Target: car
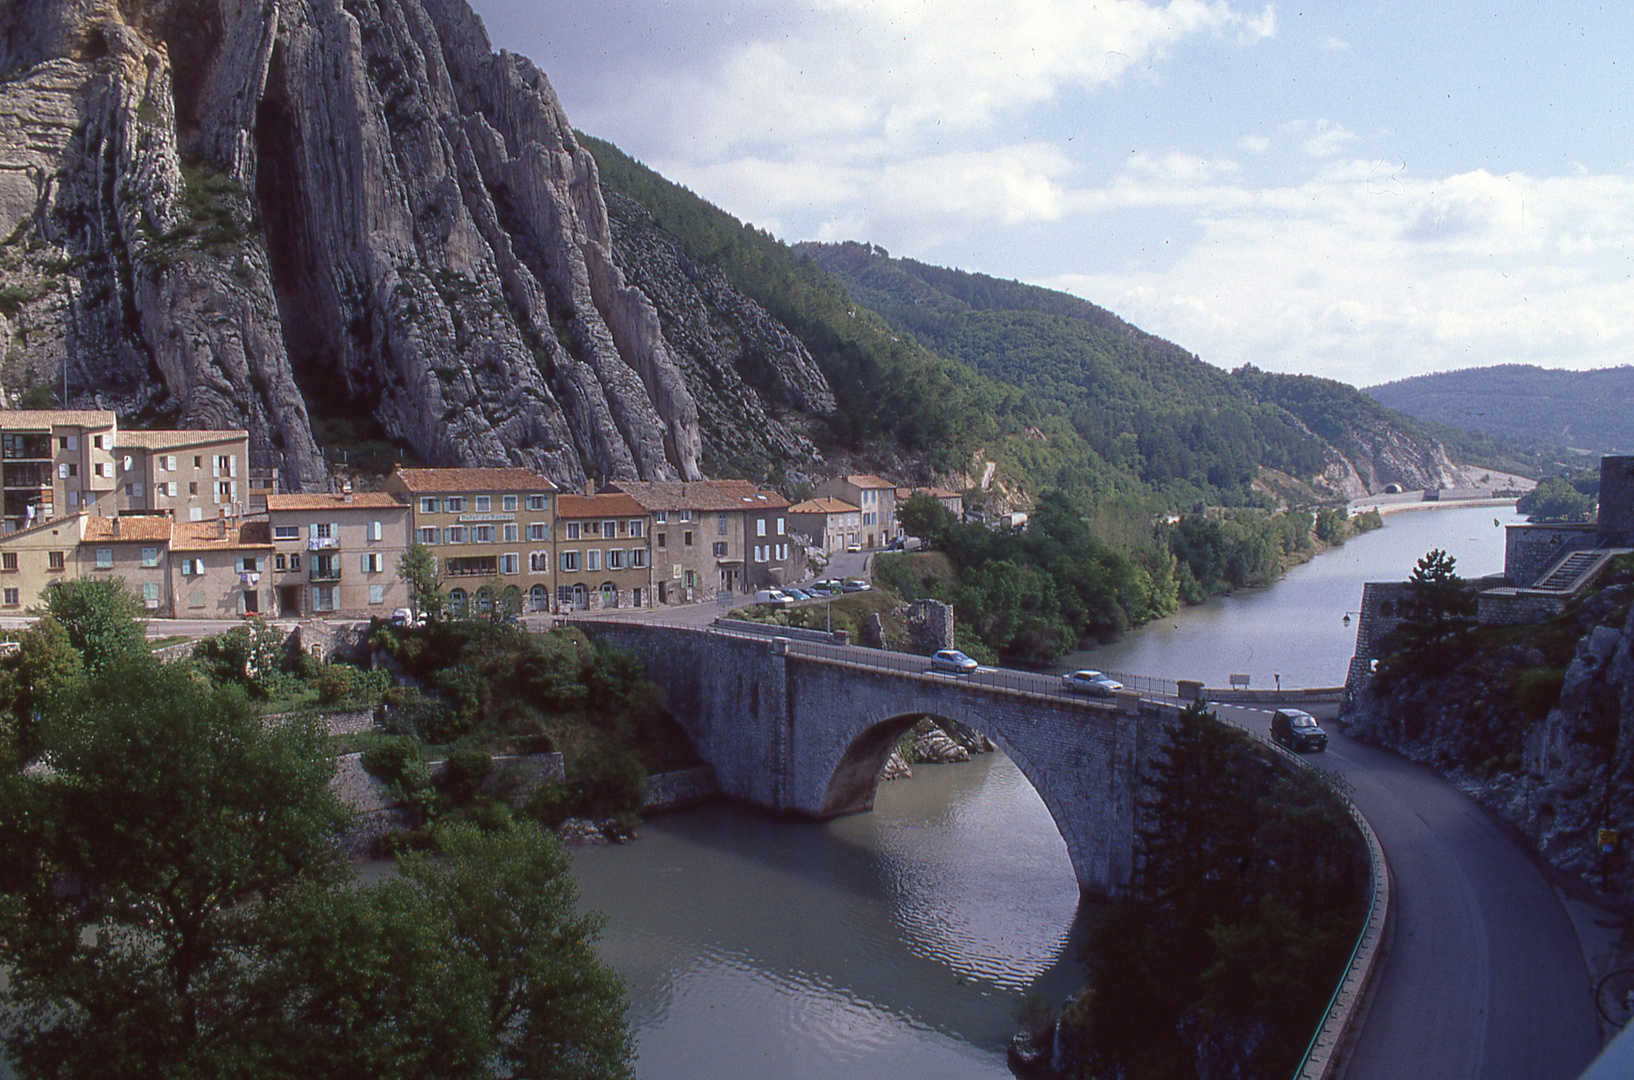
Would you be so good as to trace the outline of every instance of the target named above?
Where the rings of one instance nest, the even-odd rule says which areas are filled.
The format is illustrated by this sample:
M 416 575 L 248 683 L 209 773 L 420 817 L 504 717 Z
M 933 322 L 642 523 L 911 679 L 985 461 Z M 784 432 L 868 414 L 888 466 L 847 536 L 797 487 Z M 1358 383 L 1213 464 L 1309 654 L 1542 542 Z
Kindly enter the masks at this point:
M 792 603 L 792 598 L 778 589 L 762 589 L 755 594 L 756 603 L 778 606 L 785 606 Z
M 417 616 L 410 608 L 398 608 L 392 613 L 391 620 L 392 625 L 406 627 L 424 625 L 425 620 L 423 616 Z
M 973 674 L 979 668 L 977 662 L 958 649 L 945 649 L 935 652 L 931 657 L 931 670 L 963 675 Z
M 1067 691 L 1105 697 L 1110 697 L 1124 689 L 1123 684 L 1099 671 L 1088 669 L 1084 669 L 1062 675 L 1062 688 Z
M 794 587 L 785 587 L 782 591 L 794 601 L 800 601 L 812 599 L 815 594 L 808 592 L 802 588 Z
M 842 586 L 842 592 L 849 593 L 867 591 L 871 591 L 871 584 L 860 580 L 852 579 L 844 582 Z
M 1296 751 L 1304 749 L 1324 751 L 1329 738 L 1312 715 L 1300 709 L 1278 709 L 1272 716 L 1271 729 L 1273 740 L 1279 744 Z
M 854 542 L 847 545 L 846 550 L 847 553 L 860 553 L 862 550 L 862 546 L 858 543 Z

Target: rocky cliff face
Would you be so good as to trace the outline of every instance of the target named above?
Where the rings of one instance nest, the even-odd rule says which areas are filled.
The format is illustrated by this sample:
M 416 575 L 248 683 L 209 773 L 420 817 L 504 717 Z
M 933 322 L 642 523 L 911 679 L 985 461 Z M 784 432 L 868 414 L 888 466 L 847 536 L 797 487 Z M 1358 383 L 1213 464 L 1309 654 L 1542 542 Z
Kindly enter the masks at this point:
M 1367 687 L 1349 713 L 1352 733 L 1437 767 L 1477 799 L 1524 831 L 1554 866 L 1599 885 L 1602 865 L 1596 842 L 1599 828 L 1610 826 L 1634 838 L 1634 590 L 1634 570 L 1623 569 L 1605 586 L 1559 620 L 1524 630 L 1505 630 L 1483 641 L 1465 657 L 1384 691 Z M 1625 847 L 1604 863 L 1609 891 L 1634 900 L 1634 864 Z M 1534 698 L 1532 719 L 1517 714 L 1514 699 L 1554 684 L 1558 680 L 1558 697 Z
M 546 77 L 523 58 L 495 53 L 465 0 L 14 0 L 0 12 L 0 339 L 0 388 L 13 404 L 29 385 L 46 385 L 69 405 L 113 407 L 131 421 L 249 428 L 257 460 L 282 467 L 295 486 L 321 485 L 325 476 L 310 417 L 369 415 L 426 461 L 447 464 L 528 464 L 569 485 L 600 478 L 699 478 L 701 460 L 810 460 L 811 444 L 767 414 L 787 408 L 832 409 L 832 395 L 808 356 L 714 277 L 696 291 L 714 315 L 701 320 L 654 306 L 668 270 L 640 262 L 653 243 L 617 243 L 592 156 L 579 146 Z

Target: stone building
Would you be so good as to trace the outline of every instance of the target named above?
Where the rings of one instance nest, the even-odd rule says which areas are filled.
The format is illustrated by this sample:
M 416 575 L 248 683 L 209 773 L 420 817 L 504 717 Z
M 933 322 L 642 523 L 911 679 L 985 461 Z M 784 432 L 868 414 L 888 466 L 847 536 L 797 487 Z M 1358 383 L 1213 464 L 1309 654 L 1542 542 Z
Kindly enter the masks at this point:
M 0 410 L 0 513 L 6 530 L 22 529 L 49 519 L 84 512 L 105 515 L 115 515 L 117 482 L 114 453 L 118 431 L 115 413 L 103 410 Z
M 88 514 L 83 520 L 83 532 L 76 551 L 77 577 L 88 578 L 104 576 L 122 578 L 130 590 L 142 600 L 145 608 L 153 615 L 167 616 L 172 613 L 172 584 L 171 547 L 173 539 L 173 521 L 167 517 L 101 517 Z
M 275 613 L 276 597 L 266 578 L 268 564 L 274 553 L 268 521 L 236 519 L 223 516 L 212 522 L 171 522 L 171 614 L 178 618 L 234 618 L 246 615 L 270 616 Z
M 631 495 L 611 492 L 590 496 L 559 495 L 556 512 L 557 602 L 561 609 L 643 608 L 655 606 L 651 552 L 651 519 L 647 510 Z
M 547 611 L 555 582 L 552 566 L 556 485 L 543 476 L 523 467 L 491 468 L 400 468 L 387 480 L 386 491 L 405 500 L 409 508 L 410 540 L 428 546 L 437 558 L 440 588 L 446 589 L 455 613 L 490 611 L 496 602 L 504 602 L 514 611 Z
M 836 498 L 819 497 L 795 505 L 789 508 L 790 529 L 808 538 L 814 548 L 832 555 L 860 542 L 861 512 L 857 506 Z
M 884 546 L 900 535 L 896 509 L 896 485 L 871 474 L 853 474 L 825 481 L 817 487 L 817 496 L 836 498 L 858 507 L 861 515 L 859 532 L 862 547 L 871 549 Z
M 0 611 L 18 615 L 27 608 L 43 602 L 43 594 L 52 581 L 65 580 L 78 576 L 78 549 L 89 515 L 81 514 L 51 519 L 0 536 Z
M 234 518 L 265 511 L 264 493 L 251 492 L 247 430 L 127 430 L 118 432 L 115 439 L 118 476 L 117 508 L 120 513 L 168 513 L 180 521 L 214 521 L 223 511 Z
M 787 499 L 744 480 L 713 480 L 689 482 L 614 482 L 606 489 L 630 495 L 651 517 L 654 600 L 661 605 L 715 600 L 719 594 L 742 595 L 763 587 L 795 581 L 803 568 L 804 554 L 790 537 Z
M 398 576 L 399 565 L 409 540 L 409 506 L 401 498 L 385 492 L 355 493 L 347 491 L 337 494 L 269 495 L 267 502 L 273 552 L 269 575 L 274 601 L 273 611 L 280 617 L 331 617 L 354 618 L 386 617 L 397 608 L 409 606 L 409 587 Z

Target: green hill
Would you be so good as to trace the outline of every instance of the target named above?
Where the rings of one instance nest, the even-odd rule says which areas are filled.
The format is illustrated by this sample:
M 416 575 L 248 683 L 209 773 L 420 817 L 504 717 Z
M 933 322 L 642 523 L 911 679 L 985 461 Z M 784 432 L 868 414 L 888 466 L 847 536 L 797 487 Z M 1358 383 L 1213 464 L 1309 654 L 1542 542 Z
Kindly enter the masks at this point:
M 1590 371 L 1546 369 L 1530 365 L 1509 364 L 1418 376 L 1368 388 L 1364 392 L 1391 408 L 1419 418 L 1549 447 L 1565 446 L 1598 453 L 1634 453 L 1634 365 Z

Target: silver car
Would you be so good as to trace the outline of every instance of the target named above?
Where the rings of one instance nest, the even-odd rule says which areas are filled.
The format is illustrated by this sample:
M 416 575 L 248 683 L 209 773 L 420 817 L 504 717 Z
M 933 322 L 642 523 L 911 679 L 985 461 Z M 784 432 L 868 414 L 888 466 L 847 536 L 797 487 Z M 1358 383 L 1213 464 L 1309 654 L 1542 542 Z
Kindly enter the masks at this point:
M 1062 688 L 1068 692 L 1083 693 L 1095 696 L 1110 697 L 1124 689 L 1123 684 L 1099 671 L 1088 669 L 1084 669 L 1062 675 Z
M 966 675 L 974 673 L 978 668 L 978 663 L 960 650 L 954 649 L 944 649 L 934 653 L 931 658 L 931 670 Z

